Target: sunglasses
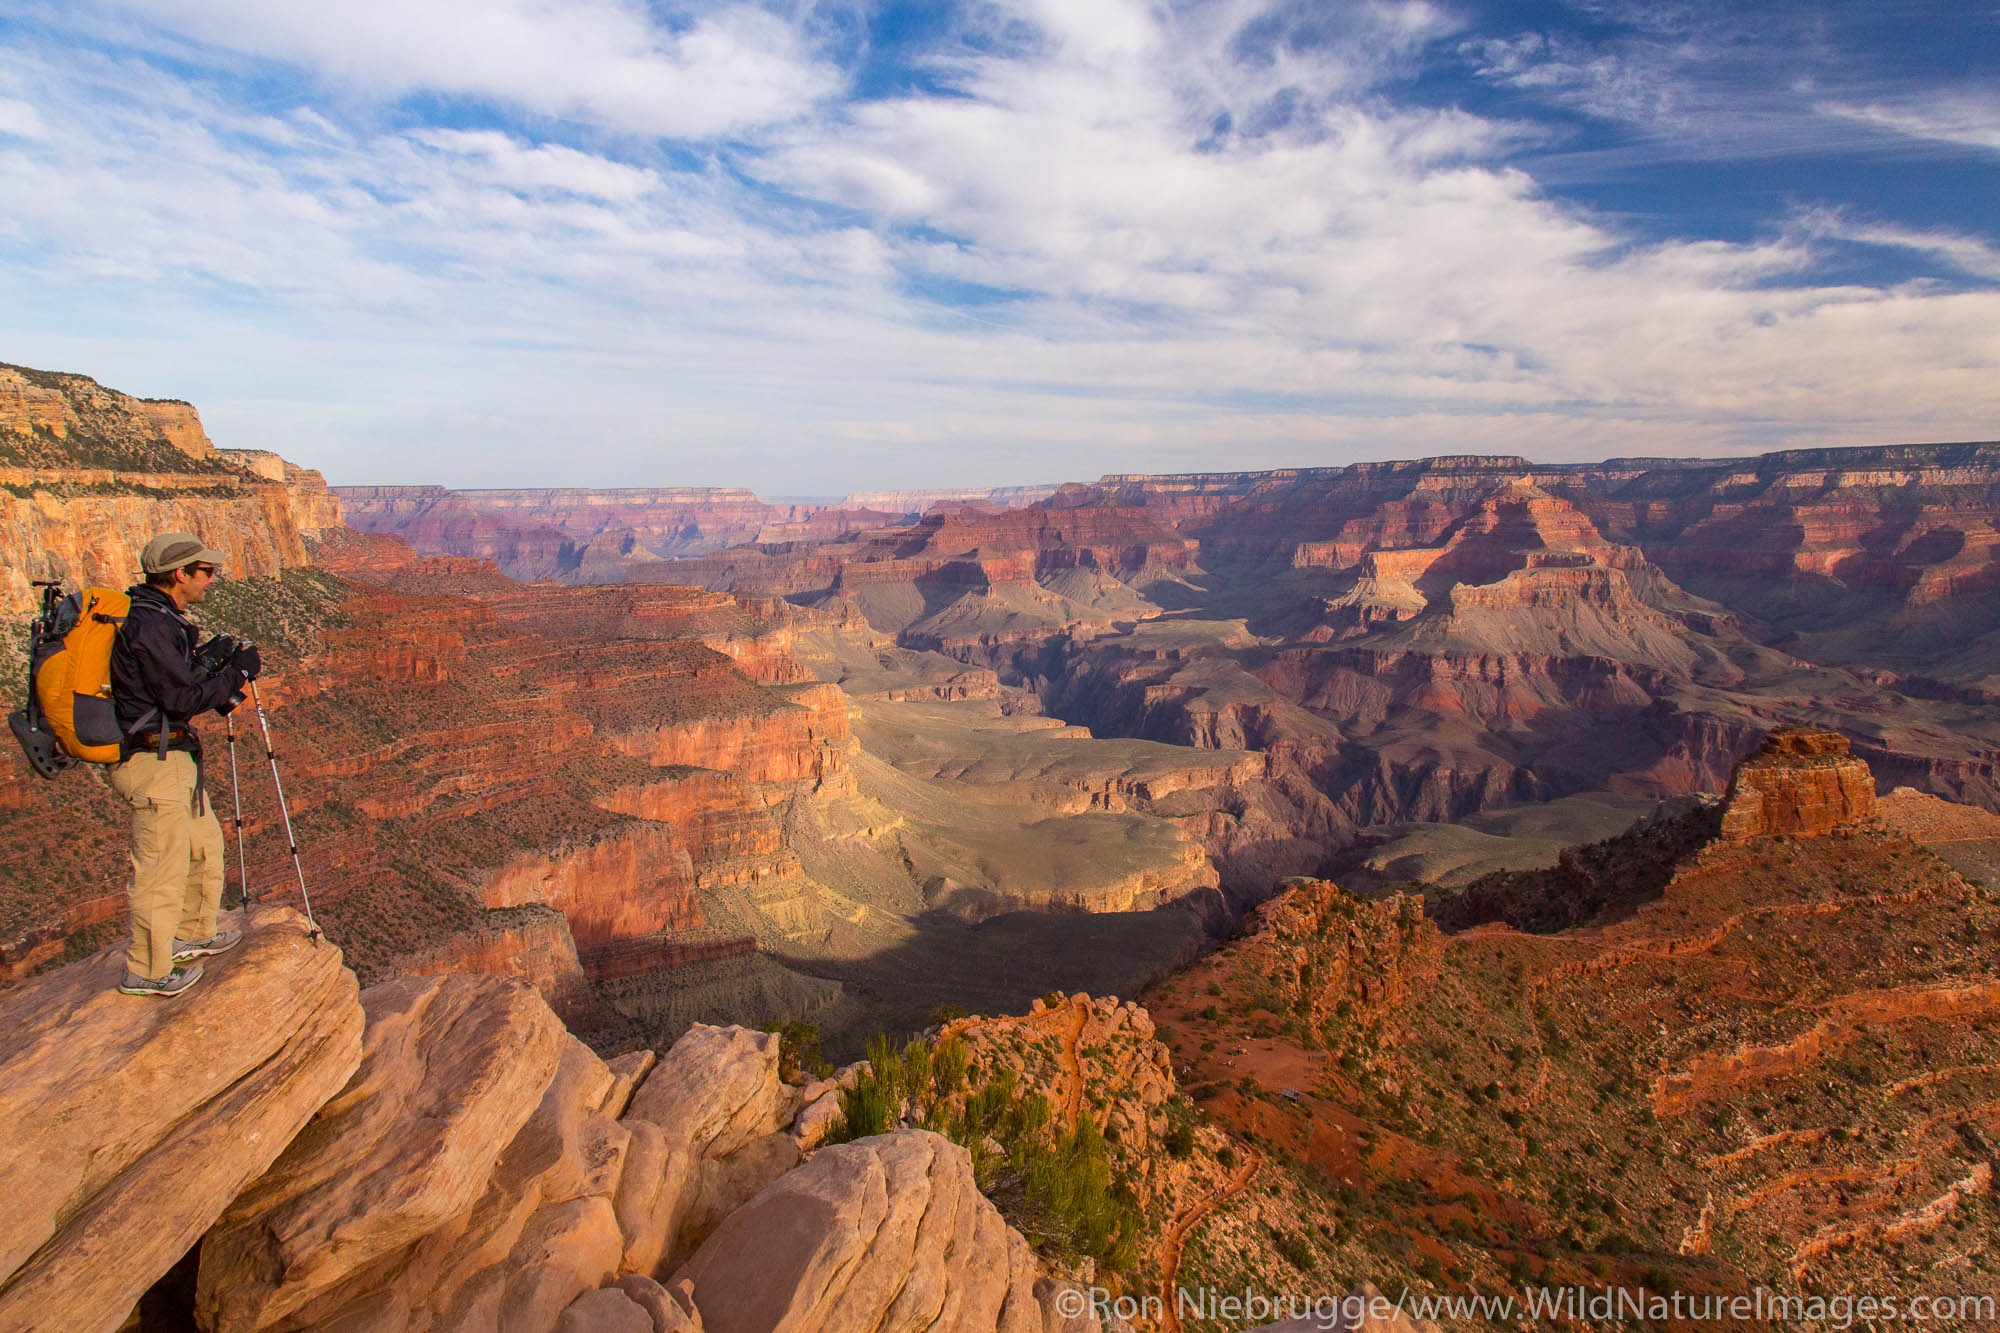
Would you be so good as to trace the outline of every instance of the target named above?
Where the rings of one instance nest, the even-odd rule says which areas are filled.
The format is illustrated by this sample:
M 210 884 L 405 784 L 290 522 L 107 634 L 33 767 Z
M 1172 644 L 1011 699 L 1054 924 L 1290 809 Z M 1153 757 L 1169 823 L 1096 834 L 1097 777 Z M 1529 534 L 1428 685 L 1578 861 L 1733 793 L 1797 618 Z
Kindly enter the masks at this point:
M 218 572 L 218 567 L 210 564 L 195 563 L 186 567 L 191 575 L 202 574 L 214 579 Z

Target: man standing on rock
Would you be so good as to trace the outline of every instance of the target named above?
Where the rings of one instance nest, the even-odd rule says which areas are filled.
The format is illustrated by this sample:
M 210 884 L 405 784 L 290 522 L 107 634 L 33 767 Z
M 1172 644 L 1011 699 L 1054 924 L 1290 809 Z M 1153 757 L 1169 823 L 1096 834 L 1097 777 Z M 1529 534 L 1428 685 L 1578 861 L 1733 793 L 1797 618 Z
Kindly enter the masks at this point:
M 217 917 L 224 880 L 222 832 L 201 785 L 201 740 L 190 724 L 194 716 L 211 710 L 228 711 L 241 701 L 243 685 L 260 673 L 256 647 L 245 644 L 206 676 L 196 668 L 197 628 L 184 612 L 204 599 L 226 557 L 185 532 L 156 536 L 142 551 L 143 583 L 130 588 L 131 610 L 117 637 L 111 661 L 111 681 L 124 758 L 110 770 L 110 786 L 133 807 L 130 903 L 131 940 L 121 992 L 170 998 L 193 986 L 204 970 L 195 958 L 226 952 L 242 940 L 241 930 L 218 929 Z

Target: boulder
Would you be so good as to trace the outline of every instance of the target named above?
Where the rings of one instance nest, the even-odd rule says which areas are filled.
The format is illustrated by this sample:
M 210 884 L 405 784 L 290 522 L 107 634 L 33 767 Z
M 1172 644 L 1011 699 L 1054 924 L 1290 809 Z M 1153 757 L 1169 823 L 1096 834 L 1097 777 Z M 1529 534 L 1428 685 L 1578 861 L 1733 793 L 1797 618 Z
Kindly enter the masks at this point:
M 645 1275 L 633 1274 L 621 1278 L 613 1285 L 643 1309 L 651 1317 L 653 1333 L 704 1333 L 702 1322 L 688 1285 L 685 1281 L 677 1282 L 671 1290 Z
M 780 1124 L 791 1104 L 777 1076 L 776 1036 L 699 1024 L 662 1058 L 638 1052 L 609 1066 L 568 1033 L 532 986 L 505 978 L 457 974 L 391 980 L 360 997 L 368 1019 L 359 1071 L 264 1176 L 232 1206 L 203 1243 L 197 1290 L 198 1317 L 215 1333 L 332 1327 L 374 1333 L 475 1330 L 485 1333 L 549 1333 L 562 1320 L 629 1321 L 635 1311 L 655 1323 L 641 1295 L 578 1301 L 623 1275 L 654 1276 L 697 1243 L 721 1218 L 796 1164 L 799 1150 Z M 693 1322 L 692 1305 L 676 1305 L 675 1328 Z
M 843 1117 L 839 1090 L 834 1088 L 821 1094 L 806 1104 L 796 1115 L 791 1126 L 790 1134 L 801 1152 L 808 1152 L 818 1147 Z
M 776 1034 L 696 1023 L 666 1053 L 631 1098 L 625 1118 L 650 1121 L 686 1143 L 698 1154 L 721 1156 L 732 1152 L 753 1138 L 781 1128 L 779 1111 L 784 1102 L 784 1087 L 778 1075 L 779 1038 Z
M 118 1328 L 146 1289 L 176 1263 L 250 1183 L 259 1177 L 351 1075 L 361 1058 L 363 1016 L 353 975 L 331 943 L 312 943 L 298 914 L 275 906 L 256 913 L 238 950 L 209 960 L 196 988 L 173 1000 L 125 996 L 115 990 L 124 966 L 124 943 L 18 988 L 0 1004 L 0 1116 L 8 1127 L 0 1153 L 9 1206 L 0 1212 L 0 1327 L 84 1332 Z
M 702 1159 L 696 1186 L 677 1234 L 675 1253 L 690 1254 L 724 1217 L 751 1199 L 774 1180 L 800 1163 L 800 1149 L 788 1132 L 776 1131 L 757 1137 L 727 1155 Z
M 626 1123 L 628 1135 L 627 1164 L 614 1197 L 614 1211 L 626 1244 L 621 1264 L 624 1271 L 646 1274 L 655 1273 L 665 1262 L 685 1213 L 688 1194 L 695 1184 L 698 1165 L 684 1141 L 670 1140 L 664 1131 L 649 1121 L 634 1120 Z
M 518 1212 L 524 1191 L 489 1201 L 504 1156 L 523 1178 L 554 1172 L 564 1164 L 560 1130 L 530 1123 L 547 1100 L 571 1039 L 533 987 L 519 981 L 473 975 L 397 979 L 370 989 L 361 999 L 368 1018 L 360 1069 L 259 1181 L 238 1199 L 204 1242 L 197 1286 L 197 1307 L 205 1326 L 220 1333 L 324 1323 L 353 1304 L 370 1305 L 390 1293 L 409 1318 L 370 1326 L 425 1327 L 424 1307 L 453 1298 L 444 1251 L 492 1246 L 498 1263 L 508 1250 L 527 1219 L 482 1226 L 494 1213 Z M 602 1097 L 609 1076 L 576 1090 L 576 1096 Z M 586 1164 L 570 1163 L 571 1178 L 587 1173 Z
M 654 1333 L 655 1323 L 649 1312 L 617 1286 L 597 1289 L 577 1298 L 563 1313 L 555 1327 L 555 1333 Z
M 631 1137 L 636 1169 L 627 1172 L 614 1201 L 627 1244 L 624 1266 L 630 1271 L 656 1275 L 699 1241 L 727 1207 L 747 1198 L 797 1159 L 797 1150 L 780 1131 L 790 1097 L 778 1074 L 778 1036 L 741 1028 L 694 1024 L 658 1062 L 630 1098 L 623 1123 Z M 773 1136 L 788 1140 L 783 1147 L 768 1142 Z M 745 1155 L 747 1146 L 761 1141 L 759 1149 Z
M 507 1260 L 508 1274 L 500 1305 L 498 1333 L 547 1333 L 580 1295 L 609 1282 L 616 1273 L 623 1246 L 611 1203 L 600 1196 L 572 1200 L 536 1210 Z
M 615 1118 L 623 1116 L 632 1095 L 657 1063 L 657 1053 L 649 1049 L 625 1053 L 606 1062 L 614 1081 L 599 1109 Z
M 708 1333 L 898 1333 L 904 1330 L 1041 1333 L 1045 1316 L 1033 1290 L 1039 1273 L 1025 1243 L 977 1188 L 968 1153 L 927 1130 L 901 1130 L 822 1149 L 806 1164 L 781 1176 L 720 1224 L 682 1269 Z

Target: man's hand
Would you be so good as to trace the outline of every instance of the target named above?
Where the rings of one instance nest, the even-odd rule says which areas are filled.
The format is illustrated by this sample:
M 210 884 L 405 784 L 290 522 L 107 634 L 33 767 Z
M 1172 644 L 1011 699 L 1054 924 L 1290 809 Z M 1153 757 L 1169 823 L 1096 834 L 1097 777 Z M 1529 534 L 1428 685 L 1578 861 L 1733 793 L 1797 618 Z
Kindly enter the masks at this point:
M 240 645 L 240 641 L 226 634 L 218 634 L 193 651 L 192 662 L 194 675 L 197 680 L 206 680 L 233 664 L 235 654 Z
M 231 665 L 241 672 L 246 680 L 256 680 L 261 672 L 261 657 L 255 644 L 243 643 L 236 651 L 231 659 Z

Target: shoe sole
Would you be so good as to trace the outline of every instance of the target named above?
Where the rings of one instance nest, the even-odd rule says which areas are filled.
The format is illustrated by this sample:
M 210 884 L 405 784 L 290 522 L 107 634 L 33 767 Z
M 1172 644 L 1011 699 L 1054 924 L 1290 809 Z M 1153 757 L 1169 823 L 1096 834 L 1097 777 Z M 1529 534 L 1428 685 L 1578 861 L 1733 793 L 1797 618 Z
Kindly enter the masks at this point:
M 169 999 L 176 998 L 190 990 L 198 983 L 199 978 L 194 982 L 190 982 L 174 990 L 167 990 L 155 988 L 129 987 L 121 985 L 118 989 L 121 994 L 155 998 Z

